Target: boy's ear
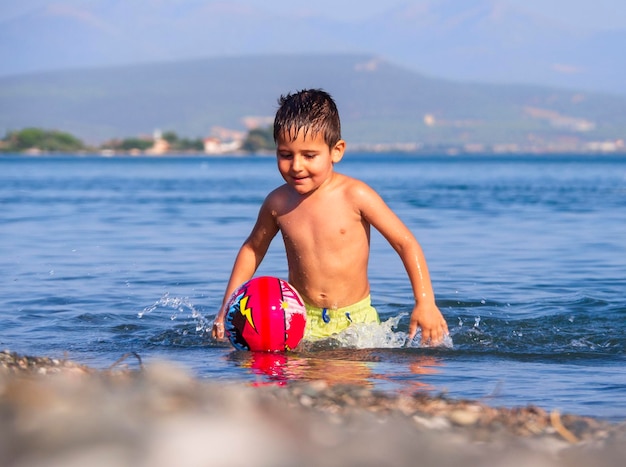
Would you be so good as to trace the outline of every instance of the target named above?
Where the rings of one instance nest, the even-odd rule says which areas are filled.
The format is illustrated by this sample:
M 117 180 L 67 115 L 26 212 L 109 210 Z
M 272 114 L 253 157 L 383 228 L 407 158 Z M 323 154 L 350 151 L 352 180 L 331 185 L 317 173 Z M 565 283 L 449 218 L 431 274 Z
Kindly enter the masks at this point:
M 331 150 L 332 162 L 336 163 L 340 162 L 343 157 L 345 150 L 345 148 L 346 144 L 344 140 L 339 140 Z

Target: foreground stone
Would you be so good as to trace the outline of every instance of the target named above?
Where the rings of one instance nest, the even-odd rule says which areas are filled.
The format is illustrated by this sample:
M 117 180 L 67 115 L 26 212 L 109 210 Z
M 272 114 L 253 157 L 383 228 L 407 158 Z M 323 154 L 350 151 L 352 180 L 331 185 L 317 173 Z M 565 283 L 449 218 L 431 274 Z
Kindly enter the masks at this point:
M 0 355 L 0 465 L 7 466 L 269 466 L 444 466 L 471 465 L 496 466 L 622 466 L 626 455 L 626 427 L 589 418 L 549 413 L 534 407 L 511 409 L 495 408 L 472 401 L 454 401 L 439 397 L 390 395 L 354 386 L 329 386 L 323 382 L 297 383 L 283 387 L 217 383 L 196 379 L 180 368 L 164 363 L 155 363 L 135 372 L 117 367 L 101 372 L 68 361 L 25 356 L 3 351 Z

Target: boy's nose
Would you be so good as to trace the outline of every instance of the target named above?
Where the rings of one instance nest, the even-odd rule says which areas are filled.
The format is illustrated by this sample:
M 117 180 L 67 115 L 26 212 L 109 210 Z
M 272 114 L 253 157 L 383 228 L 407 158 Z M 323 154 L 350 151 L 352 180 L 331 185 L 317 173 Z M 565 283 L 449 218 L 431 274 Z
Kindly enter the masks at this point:
M 292 160 L 292 162 L 291 166 L 292 170 L 297 172 L 301 170 L 302 170 L 302 159 L 298 156 L 294 156 Z

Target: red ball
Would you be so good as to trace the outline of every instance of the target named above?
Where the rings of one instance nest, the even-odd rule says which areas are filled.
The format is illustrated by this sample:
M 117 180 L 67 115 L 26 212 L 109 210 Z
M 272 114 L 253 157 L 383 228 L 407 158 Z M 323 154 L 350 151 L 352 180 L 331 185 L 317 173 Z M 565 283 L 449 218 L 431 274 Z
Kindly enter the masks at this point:
M 293 350 L 303 338 L 306 324 L 306 311 L 304 302 L 296 290 L 287 282 L 275 277 L 264 276 L 252 279 L 240 286 L 232 295 L 227 304 L 227 311 L 225 323 L 226 334 L 233 346 L 240 350 L 263 351 L 273 352 Z

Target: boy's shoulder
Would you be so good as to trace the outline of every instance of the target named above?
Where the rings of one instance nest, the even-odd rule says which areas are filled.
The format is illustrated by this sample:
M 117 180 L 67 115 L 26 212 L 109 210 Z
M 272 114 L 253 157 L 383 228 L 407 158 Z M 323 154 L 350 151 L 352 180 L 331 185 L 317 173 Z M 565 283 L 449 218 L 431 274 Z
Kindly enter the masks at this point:
M 292 191 L 288 184 L 286 183 L 277 187 L 267 194 L 264 203 L 266 205 L 272 209 L 278 208 L 288 202 L 293 196 Z
M 365 182 L 359 179 L 349 176 L 342 174 L 337 173 L 336 176 L 338 177 L 337 181 L 340 186 L 347 192 L 351 194 L 358 195 L 362 195 L 374 192 L 374 190 Z
M 280 185 L 272 190 L 273 191 L 270 191 L 266 197 L 266 199 L 271 199 L 283 197 L 288 196 L 290 192 L 290 188 L 288 184 L 284 183 L 284 184 Z

